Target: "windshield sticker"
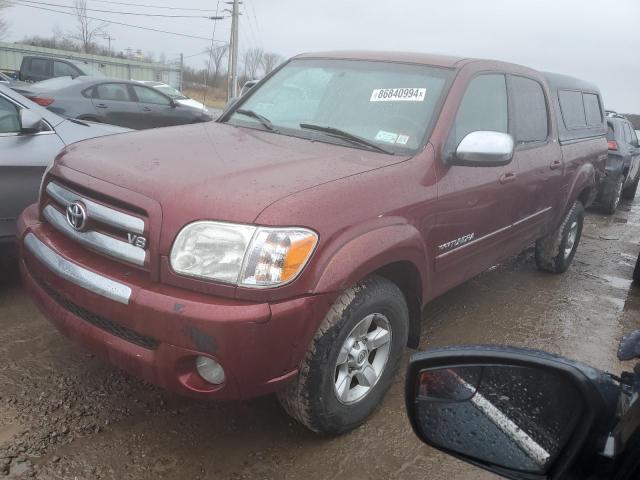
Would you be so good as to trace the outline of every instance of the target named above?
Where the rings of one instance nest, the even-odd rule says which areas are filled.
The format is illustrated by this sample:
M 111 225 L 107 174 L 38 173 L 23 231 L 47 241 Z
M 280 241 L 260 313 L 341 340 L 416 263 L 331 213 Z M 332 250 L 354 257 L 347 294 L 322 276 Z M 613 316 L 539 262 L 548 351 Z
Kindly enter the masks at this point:
M 398 135 L 398 136 L 395 143 L 401 145 L 406 145 L 408 142 L 410 138 L 408 135 Z
M 392 144 L 396 143 L 397 140 L 399 135 L 394 133 L 381 130 L 380 130 L 375 137 L 375 140 L 378 141 Z
M 384 89 L 374 89 L 370 98 L 370 102 L 404 101 L 423 102 L 426 96 L 426 88 L 388 88 Z

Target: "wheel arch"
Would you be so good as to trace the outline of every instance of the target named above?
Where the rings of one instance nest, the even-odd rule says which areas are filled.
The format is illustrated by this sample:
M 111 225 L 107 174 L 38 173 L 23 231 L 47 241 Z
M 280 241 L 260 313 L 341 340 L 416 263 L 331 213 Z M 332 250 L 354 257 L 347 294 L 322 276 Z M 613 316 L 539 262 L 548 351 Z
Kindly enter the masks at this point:
M 345 244 L 333 254 L 322 270 L 322 274 L 316 284 L 315 292 L 320 293 L 342 291 L 360 282 L 371 275 L 379 275 L 391 281 L 399 287 L 406 300 L 410 316 L 408 346 L 416 349 L 420 338 L 422 308 L 428 283 L 429 261 L 421 235 L 414 226 L 405 224 L 382 227 L 358 236 Z

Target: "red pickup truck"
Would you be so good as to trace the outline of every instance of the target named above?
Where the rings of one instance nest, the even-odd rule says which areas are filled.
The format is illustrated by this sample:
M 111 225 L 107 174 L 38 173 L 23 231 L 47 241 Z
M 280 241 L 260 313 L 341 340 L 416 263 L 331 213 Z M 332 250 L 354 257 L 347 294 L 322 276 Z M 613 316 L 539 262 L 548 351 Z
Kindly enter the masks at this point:
M 418 346 L 423 308 L 428 301 L 534 243 L 538 267 L 557 274 L 568 269 L 580 239 L 585 207 L 594 198 L 607 154 L 603 105 L 597 88 L 579 80 L 540 72 L 508 63 L 417 54 L 352 52 L 300 55 L 287 62 L 232 105 L 216 123 L 153 130 L 86 141 L 67 147 L 44 177 L 39 203 L 26 209 L 19 222 L 23 282 L 46 316 L 65 334 L 116 365 L 151 382 L 180 393 L 209 399 L 239 399 L 275 392 L 288 413 L 317 433 L 336 434 L 358 426 L 372 413 L 391 384 L 405 346 Z M 565 117 L 574 113 L 558 106 L 558 91 L 567 91 L 586 120 L 577 127 Z

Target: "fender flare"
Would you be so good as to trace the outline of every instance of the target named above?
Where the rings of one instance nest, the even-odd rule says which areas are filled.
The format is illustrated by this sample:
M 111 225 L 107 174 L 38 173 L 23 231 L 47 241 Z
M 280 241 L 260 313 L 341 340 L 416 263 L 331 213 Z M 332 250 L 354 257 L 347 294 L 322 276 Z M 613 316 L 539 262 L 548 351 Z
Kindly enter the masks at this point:
M 594 166 L 590 163 L 586 163 L 581 165 L 573 177 L 573 180 L 569 187 L 567 201 L 565 207 L 565 213 L 580 196 L 586 188 L 594 188 L 596 185 L 596 174 Z M 595 188 L 591 196 L 592 198 L 595 193 Z
M 408 346 L 414 348 L 418 346 L 420 336 L 423 305 L 430 279 L 428 274 L 430 264 L 421 234 L 412 224 L 394 224 L 366 232 L 351 239 L 336 249 L 321 269 L 322 272 L 315 286 L 314 293 L 338 292 L 347 289 L 373 273 L 394 264 L 408 264 L 416 271 L 418 284 L 408 279 L 412 284 L 409 290 L 404 289 L 405 296 L 412 295 L 407 301 L 410 312 L 410 317 Z

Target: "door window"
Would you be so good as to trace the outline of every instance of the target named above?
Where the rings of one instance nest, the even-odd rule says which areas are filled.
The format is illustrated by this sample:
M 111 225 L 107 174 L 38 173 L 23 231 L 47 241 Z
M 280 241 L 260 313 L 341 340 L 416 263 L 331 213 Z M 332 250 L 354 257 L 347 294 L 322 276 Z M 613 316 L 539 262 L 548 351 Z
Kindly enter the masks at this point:
M 31 58 L 29 65 L 29 73 L 34 75 L 43 76 L 48 76 L 48 69 L 49 61 L 45 59 Z
M 4 98 L 0 96 L 0 134 L 15 133 L 19 133 L 21 129 L 21 126 L 18 107 Z
M 512 97 L 515 120 L 515 141 L 520 144 L 546 141 L 548 134 L 548 110 L 544 92 L 541 85 L 538 82 L 528 78 L 517 76 L 511 77 Z
M 98 85 L 95 89 L 95 93 L 96 97 L 103 100 L 118 101 L 131 101 L 131 99 L 127 85 L 114 83 L 115 84 L 104 84 Z
M 54 61 L 53 66 L 53 73 L 54 77 L 70 76 L 74 77 L 79 75 L 79 72 L 75 68 L 64 62 Z
M 453 143 L 452 150 L 456 148 L 464 137 L 468 134 L 475 131 L 494 131 L 508 133 L 507 93 L 505 76 L 500 74 L 488 74 L 479 76 L 472 80 L 466 91 L 456 116 L 452 134 Z
M 161 105 L 170 105 L 170 100 L 166 97 L 160 93 L 150 88 L 141 86 L 134 85 L 133 88 L 137 97 L 139 102 L 144 103 L 156 104 Z
M 558 93 L 562 116 L 565 124 L 568 129 L 573 129 L 587 126 L 586 125 L 586 116 L 582 97 L 582 93 L 578 91 L 560 90 Z

